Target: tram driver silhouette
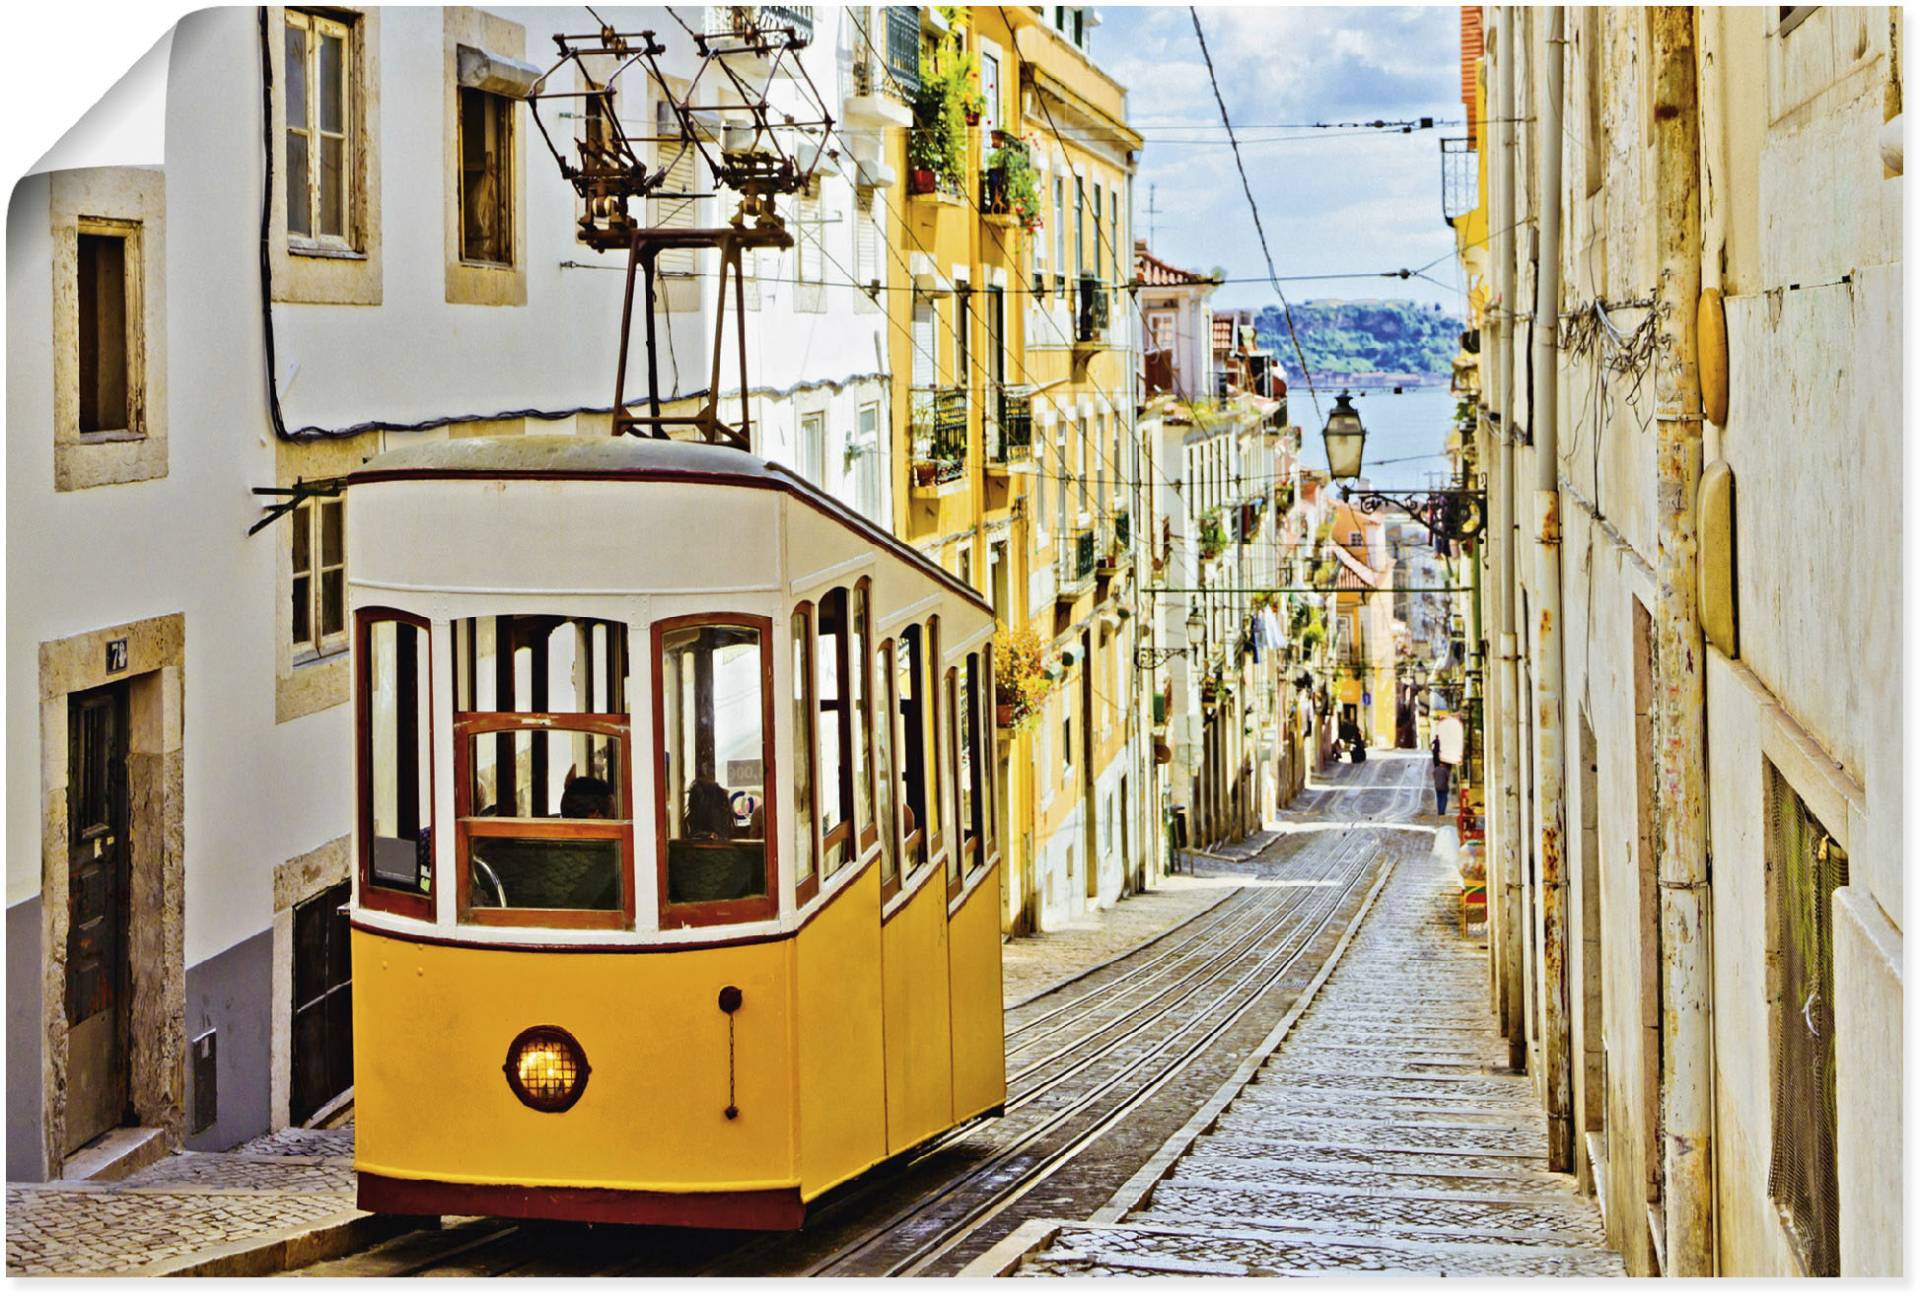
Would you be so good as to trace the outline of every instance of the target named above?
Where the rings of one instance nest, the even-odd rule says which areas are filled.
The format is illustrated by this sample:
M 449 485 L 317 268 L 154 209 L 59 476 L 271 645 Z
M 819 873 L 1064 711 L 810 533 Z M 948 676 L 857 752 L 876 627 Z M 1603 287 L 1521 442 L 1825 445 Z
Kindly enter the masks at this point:
M 731 841 L 735 834 L 735 822 L 730 794 L 714 778 L 711 764 L 703 764 L 687 792 L 683 820 L 688 839 L 694 841 Z

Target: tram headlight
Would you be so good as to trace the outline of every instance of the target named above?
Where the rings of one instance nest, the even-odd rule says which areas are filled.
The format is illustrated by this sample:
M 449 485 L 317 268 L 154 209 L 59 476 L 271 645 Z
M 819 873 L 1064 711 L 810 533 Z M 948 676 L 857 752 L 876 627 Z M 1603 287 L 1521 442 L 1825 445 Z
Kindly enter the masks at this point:
M 521 1102 L 532 1109 L 547 1112 L 564 1112 L 577 1102 L 588 1082 L 590 1066 L 578 1041 L 568 1032 L 556 1026 L 546 1025 L 524 1029 L 511 1043 L 503 1067 L 509 1087 Z

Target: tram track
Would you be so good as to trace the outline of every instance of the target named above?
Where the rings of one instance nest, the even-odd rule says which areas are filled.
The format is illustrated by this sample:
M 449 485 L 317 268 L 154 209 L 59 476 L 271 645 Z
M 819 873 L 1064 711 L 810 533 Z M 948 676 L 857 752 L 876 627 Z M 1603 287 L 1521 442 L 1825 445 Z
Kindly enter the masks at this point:
M 807 1250 L 796 1235 L 759 1235 L 745 1244 L 728 1234 L 665 1229 L 605 1230 L 583 1237 L 583 1226 L 477 1222 L 464 1226 L 466 1240 L 408 1261 L 396 1274 L 654 1274 L 688 1272 L 726 1277 L 765 1273 L 910 1275 L 926 1272 L 1151 1101 L 1281 987 L 1379 863 L 1383 840 L 1376 823 L 1417 811 L 1423 787 L 1419 763 L 1403 761 L 1399 779 L 1384 791 L 1343 782 L 1316 788 L 1293 809 L 1294 816 L 1349 826 L 1313 837 L 1319 844 L 1282 855 L 1284 861 L 1311 852 L 1324 889 L 1249 883 L 1233 903 L 1159 953 L 1147 950 L 1097 987 L 1042 1010 L 1008 1032 L 1010 1060 L 1028 1051 L 1047 1050 L 1009 1073 L 1009 1096 L 1000 1116 L 977 1118 L 829 1193 L 810 1207 L 808 1234 L 851 1224 L 857 1235 L 812 1258 L 782 1260 Z M 946 1160 L 965 1164 L 872 1226 L 859 1226 L 859 1216 Z M 1038 1110 L 1040 1118 L 975 1156 L 964 1150 L 1017 1116 Z M 1084 1082 L 1071 1102 L 1047 1108 L 1044 1100 L 1103 1063 L 1117 1063 L 1107 1077 Z M 1211 991 L 1211 998 L 1156 1036 L 1150 1032 Z M 1102 1023 L 1057 1046 L 1047 1043 L 1094 1018 Z

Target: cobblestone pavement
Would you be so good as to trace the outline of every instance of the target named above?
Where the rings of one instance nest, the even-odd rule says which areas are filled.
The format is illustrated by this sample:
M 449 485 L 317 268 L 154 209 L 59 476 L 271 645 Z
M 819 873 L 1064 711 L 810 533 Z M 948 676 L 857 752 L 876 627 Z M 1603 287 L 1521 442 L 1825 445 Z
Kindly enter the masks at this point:
M 1183 1276 L 1386 1272 L 1505 1276 L 1620 1275 L 1621 1262 L 1606 1246 L 1597 1210 L 1567 1176 L 1545 1171 L 1544 1117 L 1527 1080 L 1505 1073 L 1505 1049 L 1484 1009 L 1484 948 L 1459 934 L 1453 865 L 1443 853 L 1405 854 L 1327 983 L 1271 1056 L 1237 1089 L 1231 1086 L 1156 1158 L 1101 1213 L 1054 1226 L 1036 1220 L 1004 1244 L 1003 1257 L 1026 1247 L 1017 1274 Z M 1437 846 L 1446 834 L 1439 819 L 1420 815 Z
M 119 1181 L 9 1184 L 6 1195 L 6 1264 L 9 1275 L 84 1275 L 160 1273 L 222 1251 L 335 1225 L 355 1217 L 351 1130 L 292 1130 L 269 1135 L 227 1153 L 184 1153 L 167 1157 Z

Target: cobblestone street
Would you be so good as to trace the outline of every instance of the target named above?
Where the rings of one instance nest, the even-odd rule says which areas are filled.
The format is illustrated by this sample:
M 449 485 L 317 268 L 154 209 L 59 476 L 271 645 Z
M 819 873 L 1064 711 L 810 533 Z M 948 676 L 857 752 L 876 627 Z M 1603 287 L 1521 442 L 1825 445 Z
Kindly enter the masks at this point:
M 1577 1194 L 1572 1177 L 1545 1171 L 1544 1116 L 1526 1080 L 1505 1072 L 1505 1049 L 1486 1011 L 1484 943 L 1459 932 L 1456 887 L 1444 823 L 1422 814 L 1432 849 L 1402 856 L 1331 977 L 1266 1061 L 1223 1088 L 1102 1211 L 1078 1221 L 1030 1221 L 969 1271 L 1029 1275 L 1252 1275 L 1360 1272 L 1485 1275 L 1614 1275 L 1622 1272 L 1618 1255 L 1606 1249 L 1596 1205 Z

